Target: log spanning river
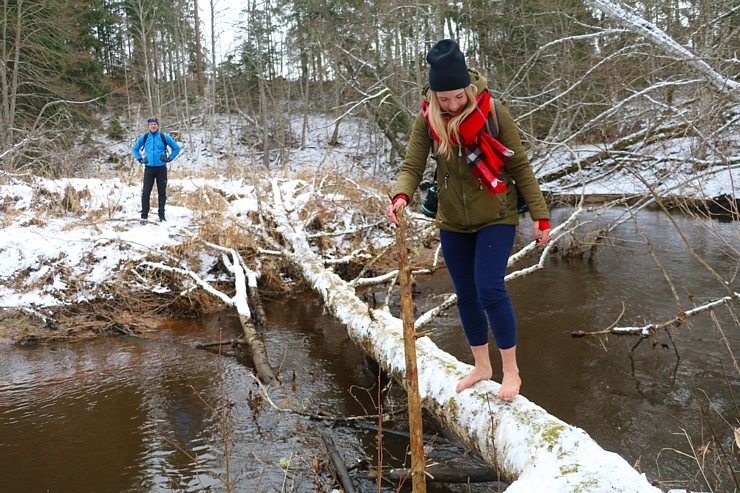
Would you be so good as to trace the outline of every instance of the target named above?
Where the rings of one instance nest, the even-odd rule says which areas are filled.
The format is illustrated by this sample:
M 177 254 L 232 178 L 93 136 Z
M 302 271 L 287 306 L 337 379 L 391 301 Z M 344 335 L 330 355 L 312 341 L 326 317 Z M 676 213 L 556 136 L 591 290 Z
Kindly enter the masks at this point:
M 377 371 L 311 294 L 291 299 L 264 300 L 269 328 L 265 344 L 283 383 L 269 388 L 271 403 L 260 392 L 249 372 L 251 362 L 244 354 L 226 355 L 195 348 L 197 343 L 237 338 L 242 329 L 233 313 L 217 314 L 201 320 L 168 321 L 154 334 L 143 338 L 119 337 L 33 348 L 0 347 L 0 492 L 157 492 L 172 491 L 299 492 L 330 491 L 329 475 L 314 472 L 314 459 L 325 465 L 327 455 L 318 427 L 328 429 L 347 466 L 377 463 L 377 432 L 344 422 L 318 420 L 274 409 L 288 408 L 309 414 L 354 415 L 376 414 Z M 693 257 L 672 223 L 661 213 L 641 212 L 636 222 L 625 223 L 601 246 L 581 257 L 553 257 L 542 271 L 508 283 L 518 317 L 520 335 L 518 349 L 524 396 L 566 422 L 583 429 L 605 449 L 615 452 L 660 485 L 703 487 L 693 456 L 708 438 L 708 421 L 728 453 L 734 455 L 732 429 L 739 419 L 730 394 L 740 398 L 740 379 L 734 358 L 740 358 L 740 334 L 735 309 L 721 306 L 668 333 L 662 330 L 654 341 L 615 335 L 574 338 L 571 333 L 664 322 L 691 308 L 729 294 Z M 739 223 L 673 217 L 694 250 L 738 292 L 738 269 Z M 463 361 L 472 362 L 454 308 L 431 324 L 433 342 Z M 418 314 L 434 306 L 453 288 L 443 269 L 430 277 L 418 277 L 414 293 Z M 391 468 L 404 464 L 405 443 L 388 437 L 385 442 L 384 462 Z M 428 484 L 429 492 L 490 492 L 487 486 Z M 391 390 L 383 405 L 388 414 L 405 406 L 404 394 Z M 373 482 L 355 479 L 357 492 L 378 491 Z M 386 293 L 379 287 L 374 297 L 381 301 Z M 403 428 L 402 419 L 384 426 Z M 383 491 L 397 491 L 390 484 Z

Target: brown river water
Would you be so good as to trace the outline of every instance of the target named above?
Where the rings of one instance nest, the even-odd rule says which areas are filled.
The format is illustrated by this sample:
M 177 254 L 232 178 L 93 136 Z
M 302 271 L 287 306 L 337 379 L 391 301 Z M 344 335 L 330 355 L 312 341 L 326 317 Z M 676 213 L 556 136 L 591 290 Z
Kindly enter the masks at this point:
M 363 458 L 376 465 L 377 433 L 347 424 L 276 411 L 261 395 L 250 374 L 250 358 L 194 348 L 197 343 L 232 339 L 240 334 L 239 321 L 229 312 L 198 320 L 168 321 L 153 335 L 141 338 L 113 337 L 86 342 L 28 348 L 0 347 L 0 493 L 51 492 L 331 492 L 329 476 L 312 471 L 315 456 L 324 464 L 327 453 L 318 428 L 326 428 L 348 467 Z M 731 354 L 740 358 L 740 332 L 735 315 L 724 305 L 673 331 L 673 342 L 664 331 L 652 342 L 631 337 L 571 337 L 572 331 L 665 322 L 678 314 L 671 287 L 643 243 L 645 234 L 672 281 L 684 309 L 728 294 L 693 258 L 666 216 L 647 211 L 639 215 L 640 232 L 631 221 L 621 226 L 605 245 L 583 258 L 550 260 L 543 271 L 508 283 L 519 323 L 518 355 L 523 381 L 522 394 L 562 420 L 583 429 L 605 449 L 618 453 L 651 479 L 677 486 L 703 487 L 688 440 L 698 447 L 710 432 L 698 409 L 700 403 L 727 453 L 738 457 L 731 426 L 740 427 L 736 403 L 740 393 L 740 378 Z M 356 415 L 375 414 L 377 369 L 366 359 L 314 295 L 308 294 L 289 299 L 265 300 L 269 329 L 265 343 L 283 384 L 270 386 L 269 395 L 275 406 L 313 414 Z M 738 291 L 739 224 L 677 217 L 678 223 L 694 249 Z M 465 362 L 472 362 L 454 308 L 431 324 L 433 341 Z M 453 287 L 443 269 L 431 277 L 417 279 L 414 295 L 418 314 L 435 305 Z M 405 441 L 388 437 L 385 441 L 384 463 L 397 467 L 403 464 Z M 428 484 L 429 493 L 496 491 L 486 486 Z M 384 404 L 386 411 L 404 407 L 404 394 L 392 391 Z M 373 481 L 354 479 L 357 492 L 378 491 Z M 384 288 L 377 288 L 376 299 L 383 299 Z M 385 427 L 405 427 L 391 421 Z M 383 492 L 397 491 L 389 484 Z

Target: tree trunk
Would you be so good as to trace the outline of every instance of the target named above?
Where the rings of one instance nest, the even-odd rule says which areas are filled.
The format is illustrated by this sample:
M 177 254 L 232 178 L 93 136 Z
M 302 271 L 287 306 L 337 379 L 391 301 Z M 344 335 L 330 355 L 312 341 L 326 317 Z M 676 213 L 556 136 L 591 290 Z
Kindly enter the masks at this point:
M 237 341 L 246 344 L 250 349 L 254 365 L 261 382 L 266 385 L 275 379 L 274 373 L 270 365 L 267 353 L 262 338 L 249 319 L 239 312 L 239 318 L 244 334 L 244 338 Z
M 201 35 L 199 17 L 199 9 L 198 0 L 194 0 L 194 17 L 195 49 L 196 66 L 197 88 L 198 96 L 203 96 L 204 92 L 204 80 L 202 66 L 202 58 Z

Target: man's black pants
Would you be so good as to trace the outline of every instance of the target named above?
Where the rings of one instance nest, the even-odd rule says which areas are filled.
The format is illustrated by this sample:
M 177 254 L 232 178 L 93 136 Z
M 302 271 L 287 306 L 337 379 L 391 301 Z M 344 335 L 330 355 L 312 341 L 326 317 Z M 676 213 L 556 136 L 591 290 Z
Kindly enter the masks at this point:
M 158 214 L 160 219 L 165 218 L 166 189 L 167 179 L 167 165 L 161 166 L 145 166 L 143 185 L 141 217 L 147 219 L 150 208 L 150 196 L 155 180 L 157 185 L 158 199 Z

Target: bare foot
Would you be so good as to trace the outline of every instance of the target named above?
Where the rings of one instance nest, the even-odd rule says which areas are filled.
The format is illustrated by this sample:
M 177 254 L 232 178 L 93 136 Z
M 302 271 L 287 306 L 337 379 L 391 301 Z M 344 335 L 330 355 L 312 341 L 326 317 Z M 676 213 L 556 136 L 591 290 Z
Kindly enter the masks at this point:
M 518 372 L 508 372 L 503 374 L 502 382 L 500 390 L 498 394 L 498 399 L 508 399 L 518 395 L 521 385 L 521 379 Z
M 457 384 L 456 388 L 456 392 L 459 393 L 468 388 L 469 388 L 476 383 L 482 380 L 486 380 L 492 377 L 492 368 L 481 368 L 475 367 L 472 371 Z

